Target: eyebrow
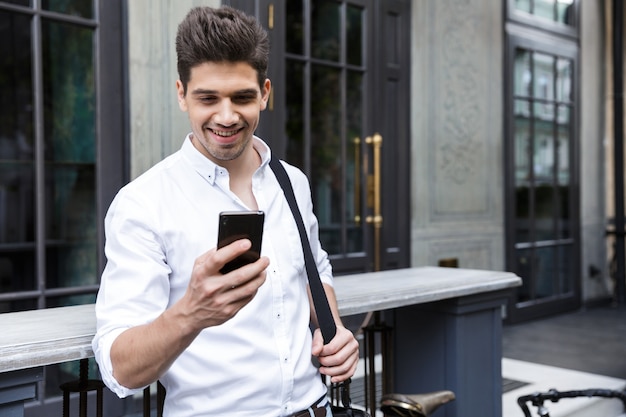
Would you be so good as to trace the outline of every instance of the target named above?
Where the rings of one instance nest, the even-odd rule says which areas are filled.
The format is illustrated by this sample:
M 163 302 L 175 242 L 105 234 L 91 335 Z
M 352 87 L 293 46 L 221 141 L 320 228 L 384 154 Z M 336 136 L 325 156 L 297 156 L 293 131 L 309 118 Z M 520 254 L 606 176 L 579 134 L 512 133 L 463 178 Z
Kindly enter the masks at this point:
M 206 95 L 218 95 L 219 91 L 215 90 L 199 89 L 192 90 L 191 94 L 195 96 Z M 232 95 L 252 95 L 256 96 L 258 94 L 258 90 L 257 90 L 253 88 L 248 88 L 250 89 L 244 89 L 235 91 Z

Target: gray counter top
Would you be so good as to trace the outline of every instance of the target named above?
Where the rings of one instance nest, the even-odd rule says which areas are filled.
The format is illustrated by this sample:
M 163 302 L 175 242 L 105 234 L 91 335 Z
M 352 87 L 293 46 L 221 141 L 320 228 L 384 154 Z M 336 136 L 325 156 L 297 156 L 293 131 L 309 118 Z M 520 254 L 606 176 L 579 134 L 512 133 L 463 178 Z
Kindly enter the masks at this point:
M 492 271 L 429 267 L 413 268 L 335 277 L 335 286 L 340 312 L 342 316 L 406 306 L 513 288 L 521 284 L 521 279 L 512 273 Z M 92 357 L 91 340 L 95 331 L 94 304 L 0 314 L 0 373 Z

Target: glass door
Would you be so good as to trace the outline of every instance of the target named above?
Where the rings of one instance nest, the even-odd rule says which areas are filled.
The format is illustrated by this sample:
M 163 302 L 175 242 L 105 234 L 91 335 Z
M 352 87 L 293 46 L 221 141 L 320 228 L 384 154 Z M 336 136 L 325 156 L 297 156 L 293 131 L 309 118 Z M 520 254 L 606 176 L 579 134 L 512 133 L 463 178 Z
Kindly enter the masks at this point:
M 408 120 L 409 34 L 410 1 L 387 2 L 372 0 L 292 0 L 283 2 L 261 1 L 258 9 L 252 10 L 243 2 L 231 2 L 235 6 L 256 14 L 269 28 L 271 45 L 270 76 L 273 82 L 273 94 L 258 131 L 280 157 L 302 169 L 310 179 L 314 208 L 319 221 L 322 244 L 329 253 L 336 274 L 352 273 L 409 266 L 409 221 L 408 162 L 409 124 Z
M 523 280 L 523 285 L 516 293 L 511 314 L 512 320 L 529 318 L 569 308 L 579 302 L 578 277 L 579 240 L 578 236 L 576 155 L 577 149 L 575 118 L 576 111 L 576 48 L 550 47 L 511 36 L 512 70 L 512 96 L 509 128 L 510 160 L 509 166 L 510 190 L 509 264 Z

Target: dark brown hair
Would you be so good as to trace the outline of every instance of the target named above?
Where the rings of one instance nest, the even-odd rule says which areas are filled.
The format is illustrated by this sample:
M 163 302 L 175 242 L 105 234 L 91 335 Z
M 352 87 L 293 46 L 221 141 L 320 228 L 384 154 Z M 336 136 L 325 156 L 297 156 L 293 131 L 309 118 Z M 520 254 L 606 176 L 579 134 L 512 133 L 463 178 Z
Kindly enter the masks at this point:
M 179 24 L 176 39 L 177 66 L 180 80 L 186 93 L 192 67 L 208 62 L 244 62 L 249 64 L 257 73 L 259 84 L 262 90 L 267 74 L 269 47 L 269 41 L 267 33 L 255 18 L 246 14 L 239 10 L 226 6 L 220 8 L 198 7 L 191 9 L 183 21 Z

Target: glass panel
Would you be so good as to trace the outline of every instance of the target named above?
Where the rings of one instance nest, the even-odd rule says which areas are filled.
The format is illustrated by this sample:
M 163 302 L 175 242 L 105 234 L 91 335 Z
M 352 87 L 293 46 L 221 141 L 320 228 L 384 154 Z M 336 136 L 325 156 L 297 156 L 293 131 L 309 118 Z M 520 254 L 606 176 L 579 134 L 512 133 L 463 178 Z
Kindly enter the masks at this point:
M 555 205 L 555 188 L 551 185 L 542 184 L 534 189 L 535 213 L 534 211 L 535 218 L 534 222 L 535 230 L 535 241 L 552 240 L 556 238 L 554 227 Z
M 5 12 L 0 12 L 0 57 L 0 109 L 0 161 L 33 160 L 33 90 L 32 83 L 30 17 L 25 15 Z M 1 180 L 5 177 L 0 177 L 0 186 L 7 186 Z
M 47 286 L 51 288 L 97 284 L 96 206 L 95 187 L 95 94 L 93 74 L 93 32 L 89 29 L 44 20 L 42 27 L 44 42 L 42 46 L 44 75 L 45 155 L 46 162 L 46 228 L 47 250 L 46 254 Z
M 317 58 L 338 62 L 340 55 L 340 4 L 330 0 L 314 1 L 311 7 L 311 22 L 312 27 L 311 40 L 311 56 Z
M 533 14 L 540 17 L 548 19 L 554 21 L 555 19 L 555 0 L 534 0 L 534 7 Z
M 95 179 L 93 165 L 67 165 L 63 166 L 53 165 L 48 167 L 47 174 L 48 182 L 46 204 L 48 223 L 48 244 L 46 260 L 47 264 L 47 284 L 49 288 L 89 285 L 98 283 L 97 262 L 97 247 L 95 237 L 97 233 L 95 198 Z
M 575 276 L 574 271 L 575 262 L 570 261 L 576 257 L 573 257 L 572 245 L 563 245 L 556 248 L 558 252 L 559 267 L 558 272 L 558 286 L 557 291 L 561 294 L 565 294 L 569 293 L 573 290 L 571 277 Z
M 527 301 L 533 298 L 533 293 L 532 278 L 535 274 L 533 253 L 531 249 L 516 249 L 516 257 L 517 265 L 516 272 L 522 280 L 522 285 L 517 292 L 517 301 L 522 302 Z
M 341 253 L 341 224 L 344 214 L 341 209 L 341 199 L 344 191 L 343 186 L 340 127 L 340 121 L 342 116 L 340 108 L 340 71 L 336 69 L 318 65 L 312 65 L 311 83 L 314 87 L 311 96 L 311 125 L 313 129 L 311 133 L 312 140 L 311 147 L 312 184 L 314 204 L 320 225 L 320 238 L 325 249 L 331 254 Z
M 346 35 L 347 39 L 346 51 L 347 55 L 347 63 L 353 65 L 362 65 L 362 53 L 363 47 L 362 43 L 363 31 L 363 10 L 354 6 L 348 5 L 347 8 L 347 25 L 346 29 L 347 33 Z
M 44 104 L 46 159 L 57 161 L 88 162 L 92 164 L 95 160 L 95 95 L 93 65 L 93 30 L 44 20 L 42 27 L 43 31 Z
M 5 250 L 0 253 L 0 293 L 36 290 L 35 275 L 36 277 L 34 249 L 15 249 L 13 250 Z M 0 301 L 0 305 L 4 304 Z
M 557 0 L 557 21 L 564 24 L 572 26 L 574 25 L 574 6 L 573 4 L 574 0 Z
M 556 100 L 562 102 L 572 102 L 572 82 L 573 84 L 572 75 L 572 61 L 565 59 L 556 59 Z
M 285 90 L 286 98 L 286 135 L 287 139 L 286 144 L 286 159 L 292 164 L 304 170 L 304 116 L 305 118 L 304 105 L 305 95 L 303 82 L 304 78 L 304 64 L 300 62 L 291 60 L 287 60 L 286 67 L 286 85 L 290 87 Z
M 527 12 L 531 13 L 531 0 L 515 0 L 515 8 L 518 10 Z
M 554 98 L 554 65 L 555 59 L 551 56 L 539 53 L 533 54 L 533 95 L 537 100 L 535 108 L 535 116 L 545 120 L 551 120 L 554 116 L 554 108 L 553 104 Z
M 346 169 L 346 188 L 345 193 L 347 205 L 346 210 L 346 221 L 348 225 L 348 252 L 355 252 L 363 250 L 363 233 L 360 222 L 354 221 L 358 215 L 362 220 L 362 213 L 357 211 L 360 206 L 360 201 L 363 190 L 363 186 L 361 177 L 361 172 L 357 172 L 357 168 L 362 169 L 362 165 L 357 165 L 356 157 L 360 158 L 363 136 L 362 138 L 361 129 L 363 121 L 362 106 L 363 96 L 363 75 L 359 72 L 349 71 L 347 77 L 347 107 L 346 111 L 347 133 L 347 144 L 346 161 L 345 165 Z M 355 190 L 355 181 L 357 176 L 359 176 L 358 180 L 361 181 L 360 190 Z M 354 142 L 355 137 L 361 140 L 358 144 Z
M 532 77 L 530 60 L 531 52 L 517 47 L 515 54 L 514 86 L 514 94 L 517 96 L 531 96 L 531 85 Z
M 304 32 L 303 9 L 303 1 L 291 0 L 286 2 L 286 17 L 285 21 L 286 27 L 286 34 L 285 38 L 286 48 L 286 52 L 300 55 L 304 55 Z
M 515 147 L 514 151 L 515 163 L 515 170 L 516 204 L 515 208 L 516 214 L 516 243 L 526 242 L 530 241 L 530 220 L 531 202 L 530 198 L 531 170 L 530 157 L 532 150 L 530 139 L 529 123 L 527 118 L 516 117 L 514 127 Z
M 559 106 L 559 120 L 563 119 L 563 123 L 558 124 L 557 136 L 558 150 L 557 157 L 558 161 L 557 172 L 558 195 L 559 205 L 559 214 L 557 220 L 557 238 L 567 238 L 571 237 L 570 196 L 570 138 L 570 128 L 569 119 L 570 109 L 566 106 Z
M 93 18 L 93 0 L 42 0 L 42 7 L 44 10 L 48 10 L 60 13 L 89 18 Z
M 535 291 L 535 298 L 542 298 L 554 295 L 554 287 L 557 275 L 557 269 L 556 248 L 552 247 L 535 248 L 535 266 L 536 270 Z
M 17 312 L 37 309 L 37 299 L 25 299 L 27 300 L 5 301 L 0 301 L 0 313 Z

